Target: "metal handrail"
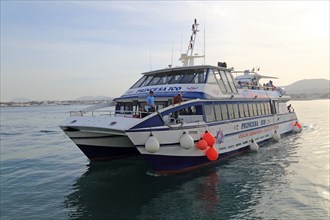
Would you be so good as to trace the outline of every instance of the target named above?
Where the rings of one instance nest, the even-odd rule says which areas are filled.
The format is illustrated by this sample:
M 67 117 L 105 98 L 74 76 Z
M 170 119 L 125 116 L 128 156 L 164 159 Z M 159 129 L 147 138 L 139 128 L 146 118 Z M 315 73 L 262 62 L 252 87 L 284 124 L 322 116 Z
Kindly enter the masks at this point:
M 147 112 L 137 111 L 131 111 L 113 110 L 99 110 L 87 112 L 80 110 L 78 111 L 70 111 L 70 116 L 87 116 L 89 113 L 92 117 L 101 115 L 105 116 L 114 117 L 119 114 L 119 115 L 123 115 L 124 117 L 129 115 L 135 118 L 142 118 L 142 115 L 145 114 L 151 114 Z

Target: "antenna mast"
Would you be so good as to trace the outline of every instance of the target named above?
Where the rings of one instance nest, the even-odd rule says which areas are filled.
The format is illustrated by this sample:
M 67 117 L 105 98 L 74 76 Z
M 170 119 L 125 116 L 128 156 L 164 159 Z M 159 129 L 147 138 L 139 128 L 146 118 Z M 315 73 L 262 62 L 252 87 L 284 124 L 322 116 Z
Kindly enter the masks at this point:
M 199 33 L 198 26 L 200 24 L 198 24 L 196 19 L 194 19 L 194 23 L 192 25 L 192 32 L 189 43 L 188 48 L 186 53 L 181 54 L 181 56 L 179 60 L 183 62 L 183 66 L 193 66 L 194 64 L 194 59 L 197 58 L 201 58 L 205 56 L 203 55 L 194 55 L 193 52 L 196 39 L 197 33 L 198 31 Z

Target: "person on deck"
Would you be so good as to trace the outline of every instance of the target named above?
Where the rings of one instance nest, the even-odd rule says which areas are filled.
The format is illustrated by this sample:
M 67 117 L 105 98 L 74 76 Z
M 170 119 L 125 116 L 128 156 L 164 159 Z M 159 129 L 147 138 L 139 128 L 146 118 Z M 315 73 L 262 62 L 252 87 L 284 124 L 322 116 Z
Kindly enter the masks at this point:
M 172 105 L 179 104 L 183 101 L 182 98 L 182 94 L 180 93 L 178 94 L 177 95 L 173 97 L 172 101 Z
M 155 108 L 154 97 L 154 93 L 155 92 L 151 91 L 150 90 L 149 95 L 146 100 L 146 108 L 148 109 L 145 109 L 149 112 L 155 112 Z
M 292 106 L 291 105 L 290 103 L 287 107 L 287 108 L 289 112 L 289 113 L 294 112 L 294 110 Z
M 183 101 L 182 98 L 182 94 L 180 93 L 178 94 L 177 95 L 173 97 L 172 102 L 173 107 L 175 104 L 179 104 Z M 176 119 L 178 118 L 179 112 L 180 111 L 177 111 L 173 113 L 173 117 Z

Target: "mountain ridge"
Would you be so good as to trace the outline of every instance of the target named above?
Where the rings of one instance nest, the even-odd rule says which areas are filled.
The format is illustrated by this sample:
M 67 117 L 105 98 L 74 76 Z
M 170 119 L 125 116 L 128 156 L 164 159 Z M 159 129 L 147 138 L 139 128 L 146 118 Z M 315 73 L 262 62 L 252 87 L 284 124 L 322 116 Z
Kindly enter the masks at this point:
M 295 82 L 289 85 L 285 86 L 281 86 L 279 87 L 283 87 L 288 95 L 292 95 L 292 98 L 310 98 L 324 98 L 329 98 L 330 96 L 330 80 L 324 79 L 303 79 Z M 96 100 L 101 101 L 112 100 L 113 98 L 114 97 L 102 96 L 92 96 L 86 95 L 72 100 L 75 101 L 89 101 Z M 31 99 L 25 98 L 21 97 L 23 98 L 15 98 L 9 101 L 10 102 L 19 103 L 23 103 L 27 102 L 36 101 Z
M 319 93 L 329 93 L 330 87 L 330 81 L 326 79 L 302 79 L 304 80 L 299 80 L 289 85 L 285 86 L 283 86 L 288 94 L 298 94 L 303 93 L 307 94 L 314 93 L 312 94 Z

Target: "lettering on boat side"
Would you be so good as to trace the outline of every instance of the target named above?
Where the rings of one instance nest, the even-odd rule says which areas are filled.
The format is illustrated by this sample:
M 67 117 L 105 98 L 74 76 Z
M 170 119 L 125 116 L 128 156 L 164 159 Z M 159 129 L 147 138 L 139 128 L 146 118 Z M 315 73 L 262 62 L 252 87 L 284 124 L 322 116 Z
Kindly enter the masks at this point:
M 136 93 L 147 93 L 152 90 L 152 91 L 157 92 L 162 92 L 175 91 L 179 91 L 183 88 L 180 86 L 177 87 L 173 86 L 171 87 L 162 87 L 146 88 L 137 90 Z
M 246 122 L 241 124 L 241 129 L 252 128 L 250 127 L 255 127 L 259 126 L 259 125 L 258 121 L 254 121 L 250 122 Z
M 259 129 L 248 132 L 243 133 L 238 135 L 238 137 L 239 139 L 251 136 L 254 136 L 262 133 L 267 132 L 271 130 L 275 130 L 279 128 L 279 126 L 278 125 L 274 125 L 274 126 L 267 127 L 262 129 Z M 267 137 L 270 135 L 265 135 L 265 137 Z
M 243 129 L 255 127 L 259 126 L 259 121 L 254 121 L 250 122 L 246 122 L 241 124 L 241 129 Z M 261 120 L 260 123 L 260 125 L 264 125 L 266 124 L 266 120 Z

